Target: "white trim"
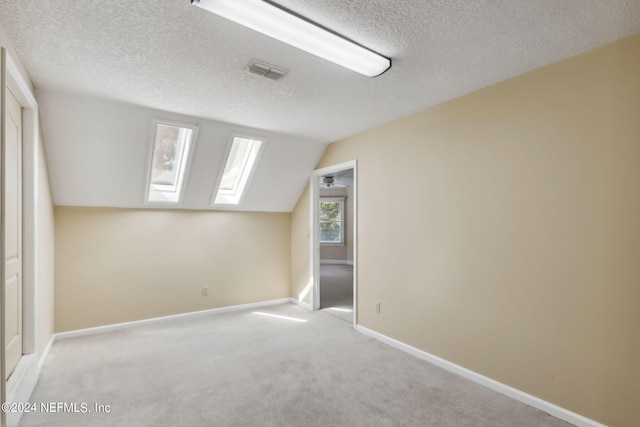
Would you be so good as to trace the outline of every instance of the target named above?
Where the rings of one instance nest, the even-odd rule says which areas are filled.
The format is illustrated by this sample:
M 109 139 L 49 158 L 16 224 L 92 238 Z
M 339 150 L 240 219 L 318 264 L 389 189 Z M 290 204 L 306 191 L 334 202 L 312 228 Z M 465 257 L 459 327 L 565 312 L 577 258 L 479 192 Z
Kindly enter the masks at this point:
M 39 208 L 38 201 L 38 169 L 40 140 L 38 110 L 38 104 L 29 85 L 22 75 L 16 63 L 6 50 L 2 48 L 5 70 L 3 83 L 13 93 L 23 110 L 22 118 L 23 136 L 23 290 L 23 355 L 9 381 L 4 382 L 4 357 L 1 358 L 3 367 L 1 377 L 2 397 L 8 401 L 25 402 L 29 400 L 40 373 L 40 366 L 37 362 L 37 337 L 38 313 L 37 306 L 38 282 L 37 259 L 38 249 L 37 242 L 38 232 L 37 221 Z M 9 413 L 5 420 L 8 426 L 18 425 L 21 413 Z M 2 103 L 0 115 L 4 116 L 4 103 Z M 0 246 L 4 247 L 4 237 L 1 238 Z M 0 298 L 0 305 L 4 304 L 3 298 Z M 4 277 L 4 270 L 0 276 Z M 3 94 L 6 88 L 2 87 Z M 3 337 L 0 342 L 5 342 Z
M 52 334 L 52 335 L 47 345 L 43 351 L 42 354 L 38 363 L 39 367 L 41 370 L 48 356 L 52 346 L 54 343 L 56 339 L 56 334 Z
M 186 122 L 168 119 L 156 118 L 151 118 L 151 138 L 147 172 L 144 205 L 152 207 L 182 206 L 184 193 L 187 186 L 187 182 L 199 131 L 199 123 Z M 183 148 L 183 152 L 180 157 L 181 161 L 177 171 L 176 187 L 177 197 L 176 201 L 169 200 L 165 201 L 148 201 L 152 192 L 161 194 L 167 192 L 156 188 L 151 183 L 153 168 L 153 161 L 156 145 L 157 129 L 160 124 L 178 127 L 182 128 L 191 129 L 192 133 L 190 140 L 185 142 L 186 145 Z M 187 158 L 184 160 L 184 151 L 186 151 Z
M 22 357 L 16 367 L 7 384 L 8 391 L 7 396 L 7 402 L 29 402 L 32 393 L 38 380 L 40 373 L 40 369 L 37 362 L 37 358 L 35 354 L 30 354 Z M 22 415 L 21 411 L 14 413 L 7 413 L 6 420 L 7 427 L 12 427 L 17 426 Z M 12 381 L 15 375 L 17 377 Z
M 37 241 L 38 231 L 37 227 L 38 207 L 38 171 L 39 133 L 38 104 L 28 84 L 22 76 L 16 63 L 7 52 L 6 59 L 6 85 L 18 101 L 22 109 L 22 119 L 23 139 L 22 148 L 23 200 L 22 217 L 23 242 L 23 354 L 27 355 L 37 353 L 37 314 L 36 301 L 38 277 L 37 266 Z
M 83 329 L 61 332 L 54 334 L 56 340 L 88 335 L 105 332 L 126 329 L 138 326 L 184 318 L 194 317 L 216 313 L 223 313 L 258 308 L 275 305 L 289 303 L 291 302 L 291 298 L 283 298 L 274 300 L 223 307 L 173 315 L 157 317 L 135 321 L 107 325 Z
M 28 84 L 22 76 L 16 63 L 8 52 L 7 54 L 7 86 L 12 89 L 12 92 L 19 102 L 21 106 L 32 109 L 36 109 L 38 105 L 36 100 Z
M 295 298 L 290 298 L 290 302 L 294 304 L 298 305 L 310 311 L 313 311 L 311 304 L 301 301 Z
M 320 262 L 320 264 L 324 264 L 341 265 L 349 265 L 353 266 L 354 264 L 355 263 L 351 260 L 331 260 L 321 259 Z
M 553 416 L 573 424 L 578 427 L 606 427 L 605 425 L 568 410 L 529 394 L 470 370 L 407 344 L 357 324 L 356 330 L 364 334 L 421 359 L 431 363 L 439 367 L 519 401 L 541 410 Z
M 36 354 L 29 354 L 21 357 L 13 372 L 7 382 L 7 402 L 19 402 L 28 401 L 35 384 L 34 376 L 37 382 L 40 370 L 36 362 Z M 30 388 L 24 386 L 24 382 L 32 383 Z M 26 400 L 22 399 L 21 400 L 15 399 L 18 397 L 22 398 L 26 397 Z
M 0 207 L 2 207 L 5 196 L 4 173 L 4 167 L 5 149 L 6 145 L 4 132 L 6 117 L 5 108 L 7 91 L 6 86 L 7 74 L 6 65 L 8 54 L 6 49 L 3 46 L 0 50 Z M 4 317 L 5 295 L 5 288 L 4 284 L 5 272 L 5 210 L 0 208 L 0 261 L 0 278 L 2 278 L 2 286 L 0 286 L 0 312 Z M 5 379 L 6 375 L 5 352 L 6 348 L 5 341 L 5 335 L 4 320 L 2 320 L 0 330 L 0 399 L 1 403 L 6 402 L 6 392 L 7 388 Z M 0 410 L 0 425 L 5 426 L 6 422 L 6 413 Z
M 316 174 L 314 170 L 311 176 L 310 181 L 310 214 L 309 231 L 310 255 L 309 259 L 310 265 L 309 271 L 310 275 L 311 289 L 309 293 L 309 299 L 312 310 L 319 310 L 319 305 L 320 253 L 318 212 L 319 208 L 319 185 L 318 181 L 320 174 Z
M 23 286 L 23 354 L 28 355 L 37 352 L 37 316 L 36 301 L 38 277 L 37 264 L 38 209 L 39 157 L 39 128 L 38 105 L 27 83 L 22 77 L 17 65 L 9 55 L 7 55 L 7 66 L 8 76 L 7 85 L 11 90 L 22 108 L 22 128 L 23 132 L 22 151 L 22 173 L 23 179 L 22 186 L 23 196 L 22 200 Z
M 352 201 L 353 199 L 353 228 L 351 231 L 353 238 L 353 257 L 354 261 L 353 282 L 353 321 L 352 323 L 355 330 L 357 323 L 357 268 L 358 240 L 357 236 L 358 206 L 358 177 L 357 160 L 353 160 L 323 168 L 314 170 L 310 178 L 310 220 L 309 224 L 310 230 L 310 280 L 312 284 L 312 288 L 310 293 L 311 303 L 313 310 L 319 309 L 319 283 L 320 261 L 319 225 L 319 205 L 320 189 L 319 178 L 324 175 L 338 172 L 344 170 L 353 169 L 354 173 L 353 190 Z
M 249 192 L 253 178 L 259 166 L 261 158 L 267 146 L 267 137 L 240 131 L 231 131 L 225 152 L 224 160 L 219 171 L 213 195 L 209 204 L 210 207 L 223 210 L 236 210 L 242 206 L 246 197 Z M 247 139 L 259 142 L 254 158 L 249 170 L 241 173 L 239 188 L 240 193 L 239 197 L 234 196 L 233 198 L 237 199 L 237 203 L 227 202 L 216 203 L 219 190 L 229 158 L 233 146 L 236 138 L 243 139 Z

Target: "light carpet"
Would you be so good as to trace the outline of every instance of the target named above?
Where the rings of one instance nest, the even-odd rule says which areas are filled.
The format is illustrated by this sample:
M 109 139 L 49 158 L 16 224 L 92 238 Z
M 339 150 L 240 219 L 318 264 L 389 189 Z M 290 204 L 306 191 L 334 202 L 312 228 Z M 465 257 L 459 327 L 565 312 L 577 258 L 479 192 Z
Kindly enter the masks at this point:
M 86 403 L 91 413 L 25 413 L 20 426 L 420 426 L 537 426 L 564 426 L 568 424 L 543 412 L 452 374 L 357 332 L 347 323 L 321 312 L 311 312 L 291 303 L 259 309 L 176 319 L 115 331 L 57 341 L 52 348 L 32 397 L 32 402 Z M 97 413 L 93 411 L 95 403 L 110 406 L 110 413 Z M 284 317 L 271 317 L 255 311 Z

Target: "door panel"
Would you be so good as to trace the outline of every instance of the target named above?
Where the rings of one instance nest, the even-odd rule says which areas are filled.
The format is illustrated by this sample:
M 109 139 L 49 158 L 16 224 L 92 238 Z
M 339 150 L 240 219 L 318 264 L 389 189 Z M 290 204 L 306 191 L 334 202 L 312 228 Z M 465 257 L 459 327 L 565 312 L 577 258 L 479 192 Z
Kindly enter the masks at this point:
M 20 337 L 20 313 L 21 315 L 20 304 L 21 300 L 20 295 L 20 286 L 16 275 L 8 279 L 5 288 L 5 295 L 7 303 L 5 309 L 5 328 L 7 345 L 10 346 L 14 344 Z
M 4 205 L 5 213 L 5 275 L 4 279 L 5 293 L 5 305 L 4 310 L 5 316 L 6 376 L 10 376 L 23 353 L 22 332 L 22 166 L 22 111 L 18 102 L 8 90 L 5 135 L 5 201 Z

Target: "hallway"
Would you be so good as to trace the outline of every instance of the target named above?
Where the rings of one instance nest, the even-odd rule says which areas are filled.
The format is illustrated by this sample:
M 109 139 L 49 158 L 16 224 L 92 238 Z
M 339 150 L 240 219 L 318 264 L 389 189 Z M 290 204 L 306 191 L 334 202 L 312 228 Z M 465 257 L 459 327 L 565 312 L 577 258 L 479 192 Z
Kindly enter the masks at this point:
M 320 309 L 350 323 L 353 322 L 353 265 L 327 264 L 320 264 Z

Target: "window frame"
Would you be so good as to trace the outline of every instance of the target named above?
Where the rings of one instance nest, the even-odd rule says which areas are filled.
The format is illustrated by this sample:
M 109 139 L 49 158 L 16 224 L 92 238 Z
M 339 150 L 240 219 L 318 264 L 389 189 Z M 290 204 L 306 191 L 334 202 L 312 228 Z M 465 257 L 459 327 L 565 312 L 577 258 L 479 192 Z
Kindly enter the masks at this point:
M 227 145 L 220 168 L 218 176 L 211 201 L 209 206 L 218 209 L 236 209 L 242 206 L 247 195 L 253 179 L 257 170 L 263 153 L 267 144 L 267 138 L 258 135 L 245 133 L 233 132 L 229 136 Z M 260 142 L 258 147 L 251 167 L 247 169 L 248 164 L 243 165 L 241 174 L 238 180 L 236 191 L 240 190 L 240 194 L 226 195 L 221 195 L 228 200 L 216 204 L 226 167 L 236 138 L 241 139 L 248 139 Z M 235 198 L 236 202 L 228 201 Z M 224 192 L 229 190 L 221 190 Z
M 151 121 L 151 128 L 150 133 L 151 137 L 148 161 L 147 175 L 144 200 L 144 205 L 157 206 L 178 206 L 182 204 L 193 156 L 198 135 L 199 127 L 198 123 L 186 122 L 160 118 L 153 118 Z M 155 154 L 158 125 L 163 125 L 183 128 L 192 130 L 191 137 L 182 148 L 181 153 L 179 157 L 180 163 L 176 172 L 176 182 L 174 185 L 152 184 L 153 164 L 154 153 Z M 176 200 L 149 200 L 154 192 L 163 194 L 172 193 L 177 193 Z
M 322 221 L 320 218 L 320 208 L 322 203 L 327 203 L 340 202 L 340 239 L 338 242 L 332 241 L 323 241 L 319 229 L 318 232 L 318 240 L 320 245 L 331 246 L 345 246 L 345 241 L 344 237 L 345 235 L 344 231 L 345 225 L 345 214 L 344 210 L 345 206 L 345 197 L 326 197 L 322 196 L 319 198 L 318 209 L 318 229 L 321 223 L 330 221 Z

